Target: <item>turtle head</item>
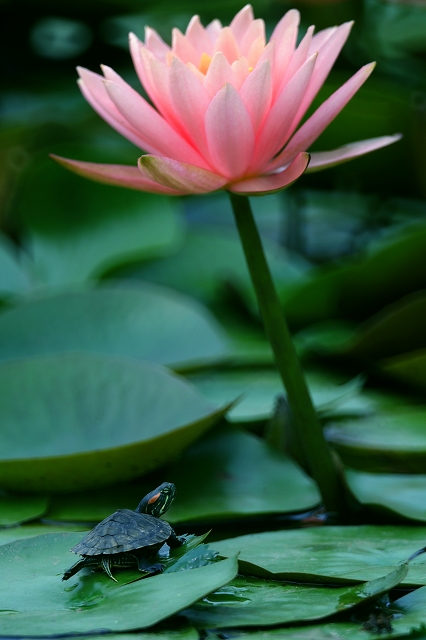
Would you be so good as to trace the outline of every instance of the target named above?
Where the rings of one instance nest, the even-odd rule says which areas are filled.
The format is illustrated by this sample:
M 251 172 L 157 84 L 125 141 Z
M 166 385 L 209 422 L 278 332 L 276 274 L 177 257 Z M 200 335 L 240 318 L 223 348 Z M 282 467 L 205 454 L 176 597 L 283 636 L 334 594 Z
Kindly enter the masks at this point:
M 151 515 L 155 517 L 159 517 L 166 512 L 173 502 L 176 492 L 175 484 L 171 483 L 165 482 L 145 496 L 141 501 L 136 509 L 136 512 Z

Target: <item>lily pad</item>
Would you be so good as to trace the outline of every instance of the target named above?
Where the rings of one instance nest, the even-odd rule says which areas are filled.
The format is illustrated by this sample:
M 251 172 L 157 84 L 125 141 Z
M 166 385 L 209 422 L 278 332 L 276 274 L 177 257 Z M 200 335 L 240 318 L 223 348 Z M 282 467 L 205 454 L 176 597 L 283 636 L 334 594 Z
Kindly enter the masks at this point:
M 426 545 L 426 528 L 416 528 L 405 526 L 381 526 L 363 525 L 361 526 L 327 526 L 296 530 L 276 531 L 247 535 L 215 542 L 215 547 L 222 556 L 230 556 L 239 552 L 240 571 L 245 574 L 294 582 L 333 584 L 338 585 L 373 580 L 393 571 L 400 563 L 404 562 L 416 551 Z M 419 585 L 426 585 L 426 565 L 410 563 L 407 577 L 403 580 L 404 584 Z
M 134 633 L 121 633 L 117 634 L 113 633 L 108 633 L 108 640 L 199 640 L 199 635 L 196 629 L 186 625 L 176 628 L 176 625 L 170 628 L 165 627 L 163 623 L 160 627 L 156 627 L 145 632 L 138 632 L 136 636 Z M 93 640 L 94 636 L 92 635 L 79 635 L 77 640 Z
M 69 493 L 62 495 L 51 495 L 49 509 L 46 516 L 50 521 L 84 522 L 96 523 L 100 521 L 115 511 L 120 508 L 135 509 L 144 495 L 151 491 L 156 484 L 156 480 L 149 480 L 144 477 L 133 480 L 131 483 L 116 484 L 106 488 Z M 168 511 L 165 518 L 167 521 Z M 178 497 L 180 493 L 178 488 Z
M 0 492 L 0 527 L 8 527 L 39 518 L 45 514 L 48 508 L 49 500 L 46 496 L 26 496 L 8 495 Z
M 387 358 L 379 363 L 380 369 L 387 374 L 400 381 L 424 392 L 426 388 L 426 349 L 421 349 L 392 358 Z
M 423 263 L 426 229 L 424 225 L 415 224 L 401 232 L 398 227 L 398 232 L 376 244 L 364 257 L 335 268 L 320 268 L 312 272 L 307 282 L 284 288 L 282 294 L 287 318 L 291 325 L 300 328 L 316 322 L 330 319 L 343 318 L 357 320 L 366 319 L 401 297 L 426 287 L 426 272 Z
M 0 364 L 0 420 L 2 427 L 0 438 L 0 486 L 10 490 L 59 492 L 104 486 L 138 476 L 174 457 L 222 416 L 226 409 L 215 409 L 184 380 L 157 365 L 124 358 L 80 353 L 29 358 Z
M 167 514 L 167 519 L 171 522 L 200 521 L 216 519 L 237 518 L 274 513 L 286 513 L 311 509 L 320 503 L 320 497 L 316 485 L 295 463 L 286 456 L 273 450 L 257 436 L 226 426 L 217 429 L 189 448 L 176 463 L 167 469 L 167 475 L 172 478 L 178 489 L 180 499 L 175 501 Z M 198 479 L 194 487 L 194 478 Z
M 76 525 L 68 525 L 62 524 L 58 525 L 46 524 L 27 524 L 23 526 L 17 526 L 0 529 L 0 545 L 7 544 L 19 540 L 46 534 L 47 533 L 58 533 L 84 531 L 87 530 L 87 527 Z
M 228 352 L 226 337 L 212 315 L 199 304 L 175 292 L 151 285 L 127 286 L 63 292 L 55 294 L 21 299 L 21 304 L 0 314 L 0 360 L 6 360 L 44 354 L 80 351 L 125 356 L 167 364 L 199 363 L 224 357 Z
M 235 577 L 237 570 L 237 561 L 233 558 L 190 570 L 174 572 L 151 577 L 124 585 L 120 578 L 125 572 L 118 574 L 119 582 L 115 583 L 102 573 L 78 574 L 66 583 L 61 582 L 61 576 L 70 564 L 69 548 L 80 540 L 81 534 L 65 534 L 39 536 L 0 546 L 0 570 L 3 577 L 0 587 L 0 597 L 2 612 L 0 619 L 0 634 L 26 636 L 83 633 L 92 633 L 99 630 L 124 631 L 147 628 L 189 606 L 199 599 L 227 583 Z
M 402 565 L 387 575 L 355 587 L 323 587 L 292 584 L 285 584 L 275 581 L 262 580 L 251 577 L 238 577 L 225 587 L 205 597 L 203 601 L 182 612 L 191 624 L 199 628 L 229 628 L 241 626 L 262 626 L 318 620 L 348 610 L 373 600 L 398 585 L 407 573 L 407 565 Z
M 28 274 L 25 270 L 23 263 L 29 262 L 16 247 L 13 247 L 12 243 L 4 236 L 0 234 L 0 296 L 3 298 L 13 296 L 24 293 L 30 289 L 30 279 Z
M 392 622 L 393 626 L 393 633 L 391 637 L 400 637 L 404 635 L 411 635 L 415 633 L 415 636 L 419 638 L 424 637 L 426 622 L 426 587 L 423 587 L 394 601 L 390 610 L 394 614 L 394 618 Z
M 369 640 L 373 636 L 369 632 L 363 629 L 360 621 L 355 622 L 334 622 L 312 623 L 302 626 L 289 626 L 258 630 L 242 630 L 234 629 L 232 636 L 237 640 L 279 640 L 283 638 L 287 640 L 316 640 L 320 639 L 345 640 Z
M 254 305 L 254 297 L 247 267 L 238 234 L 234 228 L 222 228 L 217 226 L 204 226 L 189 231 L 179 252 L 164 259 L 126 270 L 124 275 L 141 279 L 169 286 L 190 294 L 206 302 L 212 302 L 223 287 L 230 283 L 249 299 L 250 306 Z M 298 280 L 303 272 L 302 267 L 290 261 L 282 248 L 270 240 L 265 240 L 265 249 L 274 279 L 283 282 Z M 231 212 L 228 220 L 232 220 Z
M 394 472 L 415 473 L 422 473 L 426 465 L 426 410 L 424 406 L 395 409 L 391 412 L 377 414 L 354 420 L 342 421 L 328 426 L 325 432 L 327 439 L 338 452 L 344 463 L 348 466 L 366 471 L 390 473 Z
M 164 470 L 164 476 L 173 480 L 177 488 L 177 498 L 165 515 L 165 519 L 174 523 L 236 518 L 275 513 L 286 513 L 309 509 L 319 504 L 320 496 L 314 482 L 292 461 L 284 455 L 273 451 L 261 438 L 227 425 L 215 427 L 213 431 L 189 447 L 176 462 Z M 134 509 L 142 497 L 153 487 L 145 478 L 126 485 L 109 487 L 105 490 L 89 491 L 63 496 L 52 496 L 47 516 L 50 520 L 92 522 L 99 521 L 120 507 Z M 281 491 L 282 486 L 291 487 L 290 491 Z M 194 477 L 198 481 L 194 489 Z
M 426 475 L 422 474 L 380 473 L 372 473 L 346 468 L 345 473 L 346 480 L 351 491 L 360 503 L 371 507 L 384 509 L 405 518 L 426 522 L 426 506 L 425 502 L 426 488 Z
M 405 297 L 397 302 L 384 308 L 379 313 L 372 317 L 364 324 L 359 327 L 355 335 L 346 348 L 347 353 L 359 358 L 372 359 L 390 358 L 407 352 L 426 348 L 426 338 L 424 330 L 426 315 L 426 295 L 417 293 Z
M 224 404 L 239 398 L 228 414 L 228 419 L 232 422 L 248 422 L 266 420 L 272 416 L 277 396 L 285 394 L 282 381 L 276 370 L 261 369 L 251 370 L 241 370 L 231 371 L 217 371 L 206 374 L 199 373 L 188 377 L 206 398 L 215 403 Z M 359 392 L 361 385 L 360 379 L 355 379 L 344 384 L 336 385 L 336 378 L 323 373 L 307 373 L 307 380 L 310 391 L 318 412 L 329 414 L 339 410 L 339 406 L 344 406 L 345 402 Z

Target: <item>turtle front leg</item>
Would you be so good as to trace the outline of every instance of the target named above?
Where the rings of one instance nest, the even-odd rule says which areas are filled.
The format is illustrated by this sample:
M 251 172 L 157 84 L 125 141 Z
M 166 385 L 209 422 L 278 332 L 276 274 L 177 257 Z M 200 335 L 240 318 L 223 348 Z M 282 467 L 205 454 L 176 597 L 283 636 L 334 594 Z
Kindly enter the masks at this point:
M 160 563 L 152 563 L 146 558 L 141 555 L 138 559 L 138 568 L 141 572 L 145 572 L 150 574 L 161 573 L 164 571 L 164 565 Z
M 166 541 L 170 548 L 176 548 L 183 545 L 185 542 L 185 538 L 180 537 L 179 538 L 173 530 L 172 533 L 168 540 Z

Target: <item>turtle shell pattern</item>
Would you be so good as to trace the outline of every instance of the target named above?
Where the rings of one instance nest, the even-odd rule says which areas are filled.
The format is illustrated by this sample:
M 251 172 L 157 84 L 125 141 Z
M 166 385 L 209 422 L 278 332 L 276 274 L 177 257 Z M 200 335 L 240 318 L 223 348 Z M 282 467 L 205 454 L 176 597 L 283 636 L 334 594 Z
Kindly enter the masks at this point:
M 114 554 L 126 552 L 164 543 L 173 533 L 171 526 L 166 522 L 153 516 L 126 509 L 120 509 L 102 521 L 81 540 L 81 541 L 70 550 L 84 556 L 93 556 L 105 554 Z

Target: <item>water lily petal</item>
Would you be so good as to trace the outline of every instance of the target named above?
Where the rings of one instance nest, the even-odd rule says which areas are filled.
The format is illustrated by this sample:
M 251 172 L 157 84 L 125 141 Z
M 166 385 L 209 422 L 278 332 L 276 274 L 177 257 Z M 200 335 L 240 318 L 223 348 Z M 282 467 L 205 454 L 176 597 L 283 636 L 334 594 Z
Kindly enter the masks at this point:
M 189 138 L 204 156 L 207 152 L 207 144 L 204 126 L 204 119 L 207 108 L 210 102 L 210 96 L 198 79 L 185 64 L 175 57 L 172 61 L 170 69 L 169 80 L 170 96 L 174 112 L 177 116 L 182 124 Z M 173 157 L 169 153 L 167 157 Z
M 297 120 L 300 121 L 326 79 L 333 65 L 345 43 L 350 33 L 354 21 L 343 24 L 336 28 L 332 34 L 327 39 L 318 50 L 318 57 L 314 72 L 297 115 Z
M 207 25 L 206 30 L 213 43 L 215 42 L 222 28 L 222 24 L 217 18 Z
M 145 27 L 145 44 L 148 50 L 150 50 L 156 57 L 158 59 L 165 62 L 170 51 L 170 47 L 165 43 L 155 30 L 149 27 Z
M 139 160 L 138 164 L 139 170 L 145 179 L 162 185 L 166 188 L 186 194 L 199 194 L 206 193 L 217 190 L 223 187 L 227 182 L 226 178 L 215 173 L 187 163 L 183 163 L 169 158 L 148 155 L 144 155 Z
M 214 49 L 214 53 L 221 51 L 225 56 L 230 64 L 240 57 L 241 53 L 235 37 L 233 33 L 229 27 L 225 27 L 221 29 L 221 30 L 215 44 Z
M 330 151 L 322 152 L 312 152 L 311 159 L 307 172 L 314 172 L 334 166 L 370 152 L 389 145 L 401 139 L 401 133 L 389 136 L 384 136 L 351 143 Z
M 244 82 L 250 73 L 249 66 L 247 59 L 243 55 L 240 58 L 232 63 L 231 67 L 234 75 L 232 84 L 239 92 Z
M 226 84 L 211 101 L 206 113 L 205 122 L 207 140 L 211 159 L 218 172 L 233 180 L 244 174 L 252 160 L 255 142 L 253 128 L 249 113 L 240 95 L 230 84 Z
M 51 157 L 58 163 L 77 174 L 98 182 L 118 186 L 159 194 L 180 195 L 181 191 L 160 184 L 142 175 L 136 166 L 132 166 L 108 164 L 103 164 L 79 161 L 65 158 L 52 154 Z
M 293 9 L 286 12 L 286 13 L 276 26 L 271 36 L 270 41 L 275 43 L 275 56 L 273 69 L 274 87 L 274 98 L 277 93 L 281 84 L 281 80 L 285 72 L 287 66 L 294 53 L 297 39 L 298 29 L 300 18 L 299 10 Z
M 111 126 L 119 133 L 141 149 L 145 149 L 145 141 L 141 136 L 139 132 L 123 117 L 109 97 L 105 89 L 103 76 L 82 68 L 78 67 L 80 78 L 78 81 L 78 85 L 84 97 L 96 112 Z
M 316 55 L 312 55 L 293 76 L 282 90 L 275 102 L 267 114 L 261 130 L 258 136 L 252 169 L 256 169 L 261 167 L 268 161 L 283 147 L 289 136 L 292 126 L 293 121 L 299 108 L 299 106 L 310 80 L 315 65 Z
M 250 4 L 248 4 L 237 13 L 230 24 L 230 28 L 232 31 L 237 41 L 240 43 L 245 34 L 254 20 L 253 10 Z
M 271 67 L 270 62 L 267 60 L 255 68 L 247 77 L 241 89 L 240 94 L 248 110 L 252 121 L 255 134 L 257 133 L 263 122 L 264 118 L 270 107 L 272 96 L 272 84 Z
M 296 71 L 301 67 L 308 57 L 308 55 L 312 55 L 313 52 L 309 53 L 314 29 L 312 25 L 308 30 L 296 49 L 287 66 L 282 78 L 281 84 L 279 87 L 278 94 L 280 93 L 285 85 L 293 76 Z
M 309 51 L 309 54 L 316 52 L 321 48 L 329 37 L 336 31 L 337 27 L 333 26 L 322 30 L 315 34 L 312 39 L 311 44 Z
M 328 125 L 338 114 L 358 90 L 367 79 L 374 69 L 375 63 L 371 63 L 363 67 L 343 85 L 330 96 L 299 129 L 294 135 L 286 147 L 269 165 L 269 169 L 273 170 L 288 163 L 300 151 L 308 149 L 313 142 L 324 130 Z
M 204 52 L 212 56 L 213 44 L 208 34 L 201 23 L 198 15 L 194 15 L 190 21 L 186 30 L 185 35 L 187 39 L 201 57 Z
M 256 177 L 242 180 L 227 187 L 229 191 L 245 195 L 261 195 L 281 190 L 289 186 L 303 174 L 309 162 L 309 153 L 300 153 L 286 169 L 282 172 L 268 175 L 263 175 Z
M 234 71 L 227 59 L 221 51 L 215 53 L 213 57 L 205 77 L 204 87 L 212 98 L 227 82 L 235 86 L 234 81 Z M 238 85 L 236 88 L 238 91 Z
M 135 128 L 146 142 L 143 148 L 150 152 L 184 161 L 203 165 L 205 164 L 199 153 L 175 131 L 154 108 L 149 105 L 140 95 L 129 86 L 125 86 L 112 81 L 105 80 L 105 86 L 107 91 L 117 108 L 128 122 Z
M 198 66 L 200 56 L 194 47 L 187 38 L 183 35 L 179 29 L 175 28 L 172 31 L 172 50 L 175 55 L 184 63 L 190 62 L 197 66 Z
M 241 54 L 249 58 L 249 53 L 255 42 L 256 44 L 256 48 L 264 48 L 266 44 L 265 29 L 265 22 L 261 19 L 253 20 L 243 38 L 240 43 L 240 48 Z

